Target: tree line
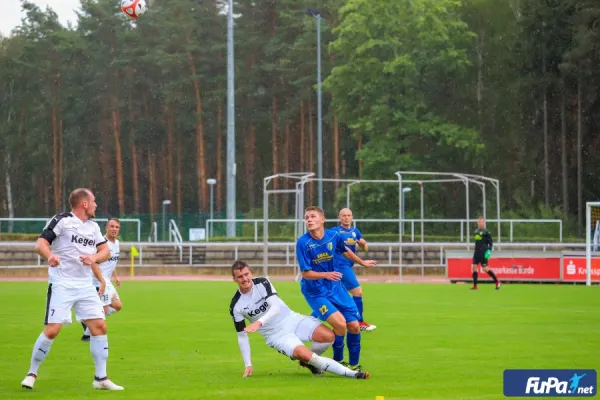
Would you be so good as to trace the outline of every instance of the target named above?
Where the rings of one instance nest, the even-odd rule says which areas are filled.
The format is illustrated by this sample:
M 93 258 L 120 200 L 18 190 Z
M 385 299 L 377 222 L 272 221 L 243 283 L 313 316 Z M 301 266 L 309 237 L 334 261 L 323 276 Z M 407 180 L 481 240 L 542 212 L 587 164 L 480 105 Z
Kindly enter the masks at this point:
M 596 178 L 600 172 L 600 70 L 600 4 L 593 0 L 322 0 L 318 6 L 322 19 L 324 176 L 331 178 L 393 179 L 395 170 L 450 171 L 480 174 L 500 179 L 504 216 L 563 218 L 582 229 L 585 201 L 600 199 Z M 215 209 L 225 209 L 226 133 L 226 1 L 152 0 L 148 12 L 136 22 L 127 18 L 113 0 L 81 0 L 76 26 L 61 26 L 55 12 L 22 0 L 25 17 L 19 26 L 0 40 L 0 172 L 5 184 L 0 186 L 1 216 L 45 216 L 65 208 L 69 189 L 80 185 L 96 189 L 101 212 L 108 215 L 159 214 L 162 199 L 172 199 L 176 214 L 206 212 L 209 208 L 208 178 L 216 178 Z M 238 210 L 247 214 L 262 206 L 262 178 L 275 173 L 317 170 L 316 21 L 302 11 L 318 5 L 302 0 L 235 1 L 235 108 Z M 359 185 L 353 188 L 353 206 L 366 216 L 397 216 L 397 188 L 381 185 Z M 427 192 L 428 216 L 461 217 L 461 185 L 440 185 Z M 343 202 L 344 185 L 326 185 L 325 200 L 332 210 Z M 279 214 L 293 213 L 293 204 L 283 197 L 274 201 Z M 307 198 L 316 199 L 316 184 L 307 185 Z M 416 203 L 408 203 L 407 215 L 418 213 Z M 275 181 L 274 188 L 292 187 L 290 182 Z

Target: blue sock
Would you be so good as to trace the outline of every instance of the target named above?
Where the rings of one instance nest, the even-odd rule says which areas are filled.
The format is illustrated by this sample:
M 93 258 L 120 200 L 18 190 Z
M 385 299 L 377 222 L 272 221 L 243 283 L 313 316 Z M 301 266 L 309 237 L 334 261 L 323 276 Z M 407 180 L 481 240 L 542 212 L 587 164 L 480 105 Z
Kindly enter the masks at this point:
M 361 345 L 361 337 L 360 333 L 356 334 L 348 332 L 347 335 L 347 345 L 349 353 L 349 363 L 352 367 L 359 364 Z
M 335 339 L 333 345 L 332 344 L 333 350 L 333 359 L 338 362 L 339 362 L 343 361 L 344 351 L 344 336 L 337 336 L 336 334 Z
M 359 322 L 364 322 L 363 313 L 363 298 L 361 297 L 353 296 L 353 299 L 358 309 L 360 318 Z

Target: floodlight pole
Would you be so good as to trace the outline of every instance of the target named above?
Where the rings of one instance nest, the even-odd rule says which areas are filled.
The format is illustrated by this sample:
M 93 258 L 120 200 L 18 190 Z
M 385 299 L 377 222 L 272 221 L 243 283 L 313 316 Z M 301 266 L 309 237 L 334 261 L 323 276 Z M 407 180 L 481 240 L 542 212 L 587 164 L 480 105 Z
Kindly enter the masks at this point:
M 233 23 L 233 0 L 228 0 L 227 37 L 227 169 L 227 197 L 226 214 L 228 221 L 226 224 L 226 231 L 227 237 L 236 237 L 235 229 L 236 207 L 236 172 L 235 149 L 235 98 L 234 87 L 235 83 L 234 78 L 234 46 Z
M 322 120 L 322 94 L 321 61 L 321 19 L 322 17 L 320 11 L 313 8 L 305 10 L 305 14 L 309 15 L 317 20 L 316 28 L 317 30 L 317 99 L 318 103 L 317 112 L 318 113 L 317 120 L 317 162 L 318 192 L 318 204 L 321 209 L 323 209 L 323 156 Z

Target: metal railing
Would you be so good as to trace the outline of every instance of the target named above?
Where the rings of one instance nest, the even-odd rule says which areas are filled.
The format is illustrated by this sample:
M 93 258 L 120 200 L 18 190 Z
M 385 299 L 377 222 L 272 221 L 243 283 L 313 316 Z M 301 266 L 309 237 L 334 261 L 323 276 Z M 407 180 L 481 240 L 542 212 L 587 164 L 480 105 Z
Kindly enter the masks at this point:
M 183 240 L 179 230 L 175 221 L 171 219 L 168 224 L 169 236 L 169 242 L 174 242 L 176 247 L 179 251 L 179 259 L 181 263 L 183 259 Z
M 411 219 L 402 219 L 354 219 L 353 224 L 355 227 L 361 224 L 368 223 L 392 223 L 397 225 L 398 231 L 405 232 L 404 225 L 410 226 L 410 234 L 411 242 L 415 242 L 415 237 L 420 241 L 424 241 L 424 236 L 426 235 L 425 224 L 458 224 L 458 233 L 460 237 L 460 242 L 467 242 L 472 239 L 465 235 L 467 224 L 472 223 L 476 223 L 477 219 Z M 205 225 L 207 234 L 206 241 L 209 241 L 213 235 L 215 223 L 225 223 L 230 222 L 253 225 L 253 235 L 255 243 L 260 240 L 259 229 L 259 225 L 261 234 L 264 232 L 264 220 L 262 219 L 207 219 Z M 499 224 L 509 224 L 509 242 L 514 242 L 514 226 L 517 224 L 556 224 L 559 243 L 563 241 L 563 221 L 559 219 L 501 219 Z M 268 223 L 296 224 L 303 224 L 303 220 L 289 219 L 269 219 Z M 328 224 L 333 225 L 338 222 L 329 219 Z M 488 224 L 493 224 L 498 223 L 498 220 L 490 220 Z M 501 242 L 502 237 L 495 240 Z M 418 234 L 416 227 L 419 227 Z
M 46 218 L 42 217 L 40 218 L 0 218 L 0 232 L 2 232 L 2 223 L 5 222 L 13 223 L 16 222 L 43 222 L 44 224 L 49 221 L 52 217 Z M 125 219 L 119 219 L 121 223 L 135 223 L 137 231 L 137 241 L 141 241 L 141 220 L 139 219 L 123 218 Z M 104 222 L 108 221 L 108 218 L 94 218 L 94 221 L 99 222 Z M 41 228 L 40 231 L 41 234 Z
M 297 268 L 294 242 L 273 242 L 268 244 L 269 255 L 267 265 L 263 263 L 262 254 L 256 250 L 262 248 L 262 243 L 242 242 L 212 243 L 182 242 L 177 243 L 180 263 L 173 265 L 166 265 L 151 251 L 165 246 L 165 243 L 143 242 L 121 242 L 122 253 L 128 251 L 131 246 L 135 246 L 139 254 L 135 267 L 147 267 L 166 266 L 175 268 L 184 267 L 229 267 L 232 261 L 239 258 L 245 259 L 255 268 L 263 267 L 263 273 L 268 273 L 268 268 L 290 267 Z M 464 243 L 414 243 L 381 242 L 369 243 L 368 257 L 378 261 L 378 268 L 400 268 L 399 273 L 402 274 L 402 269 L 411 268 L 419 268 L 421 276 L 425 275 L 425 270 L 431 268 L 446 268 L 446 262 L 445 255 L 447 250 L 460 250 L 473 251 L 473 245 Z M 494 246 L 495 251 L 524 249 L 544 252 L 549 251 L 585 251 L 585 243 L 501 243 Z M 33 242 L 0 242 L 0 253 L 20 247 L 25 251 L 31 251 L 31 264 L 12 266 L 2 266 L 0 261 L 0 268 L 37 268 L 45 266 L 45 261 L 33 253 Z M 195 262 L 194 254 L 202 254 L 205 262 L 201 263 Z M 122 264 L 127 264 L 127 257 L 122 257 Z

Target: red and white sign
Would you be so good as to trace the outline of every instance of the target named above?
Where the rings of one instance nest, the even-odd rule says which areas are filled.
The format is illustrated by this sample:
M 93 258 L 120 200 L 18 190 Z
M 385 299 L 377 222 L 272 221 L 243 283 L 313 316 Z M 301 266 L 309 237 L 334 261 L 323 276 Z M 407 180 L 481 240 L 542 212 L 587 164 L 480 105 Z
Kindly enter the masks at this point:
M 521 281 L 534 281 L 541 280 L 560 281 L 560 277 L 561 257 L 529 258 L 525 257 L 505 258 L 490 258 L 488 268 L 493 271 L 500 280 Z M 453 280 L 470 280 L 472 277 L 472 258 L 447 258 L 447 269 L 448 279 Z M 479 266 L 479 280 L 492 280 Z
M 563 256 L 563 281 L 586 281 L 587 276 L 586 265 L 586 257 L 575 257 Z M 594 257 L 591 261 L 591 281 L 600 282 L 600 258 Z

